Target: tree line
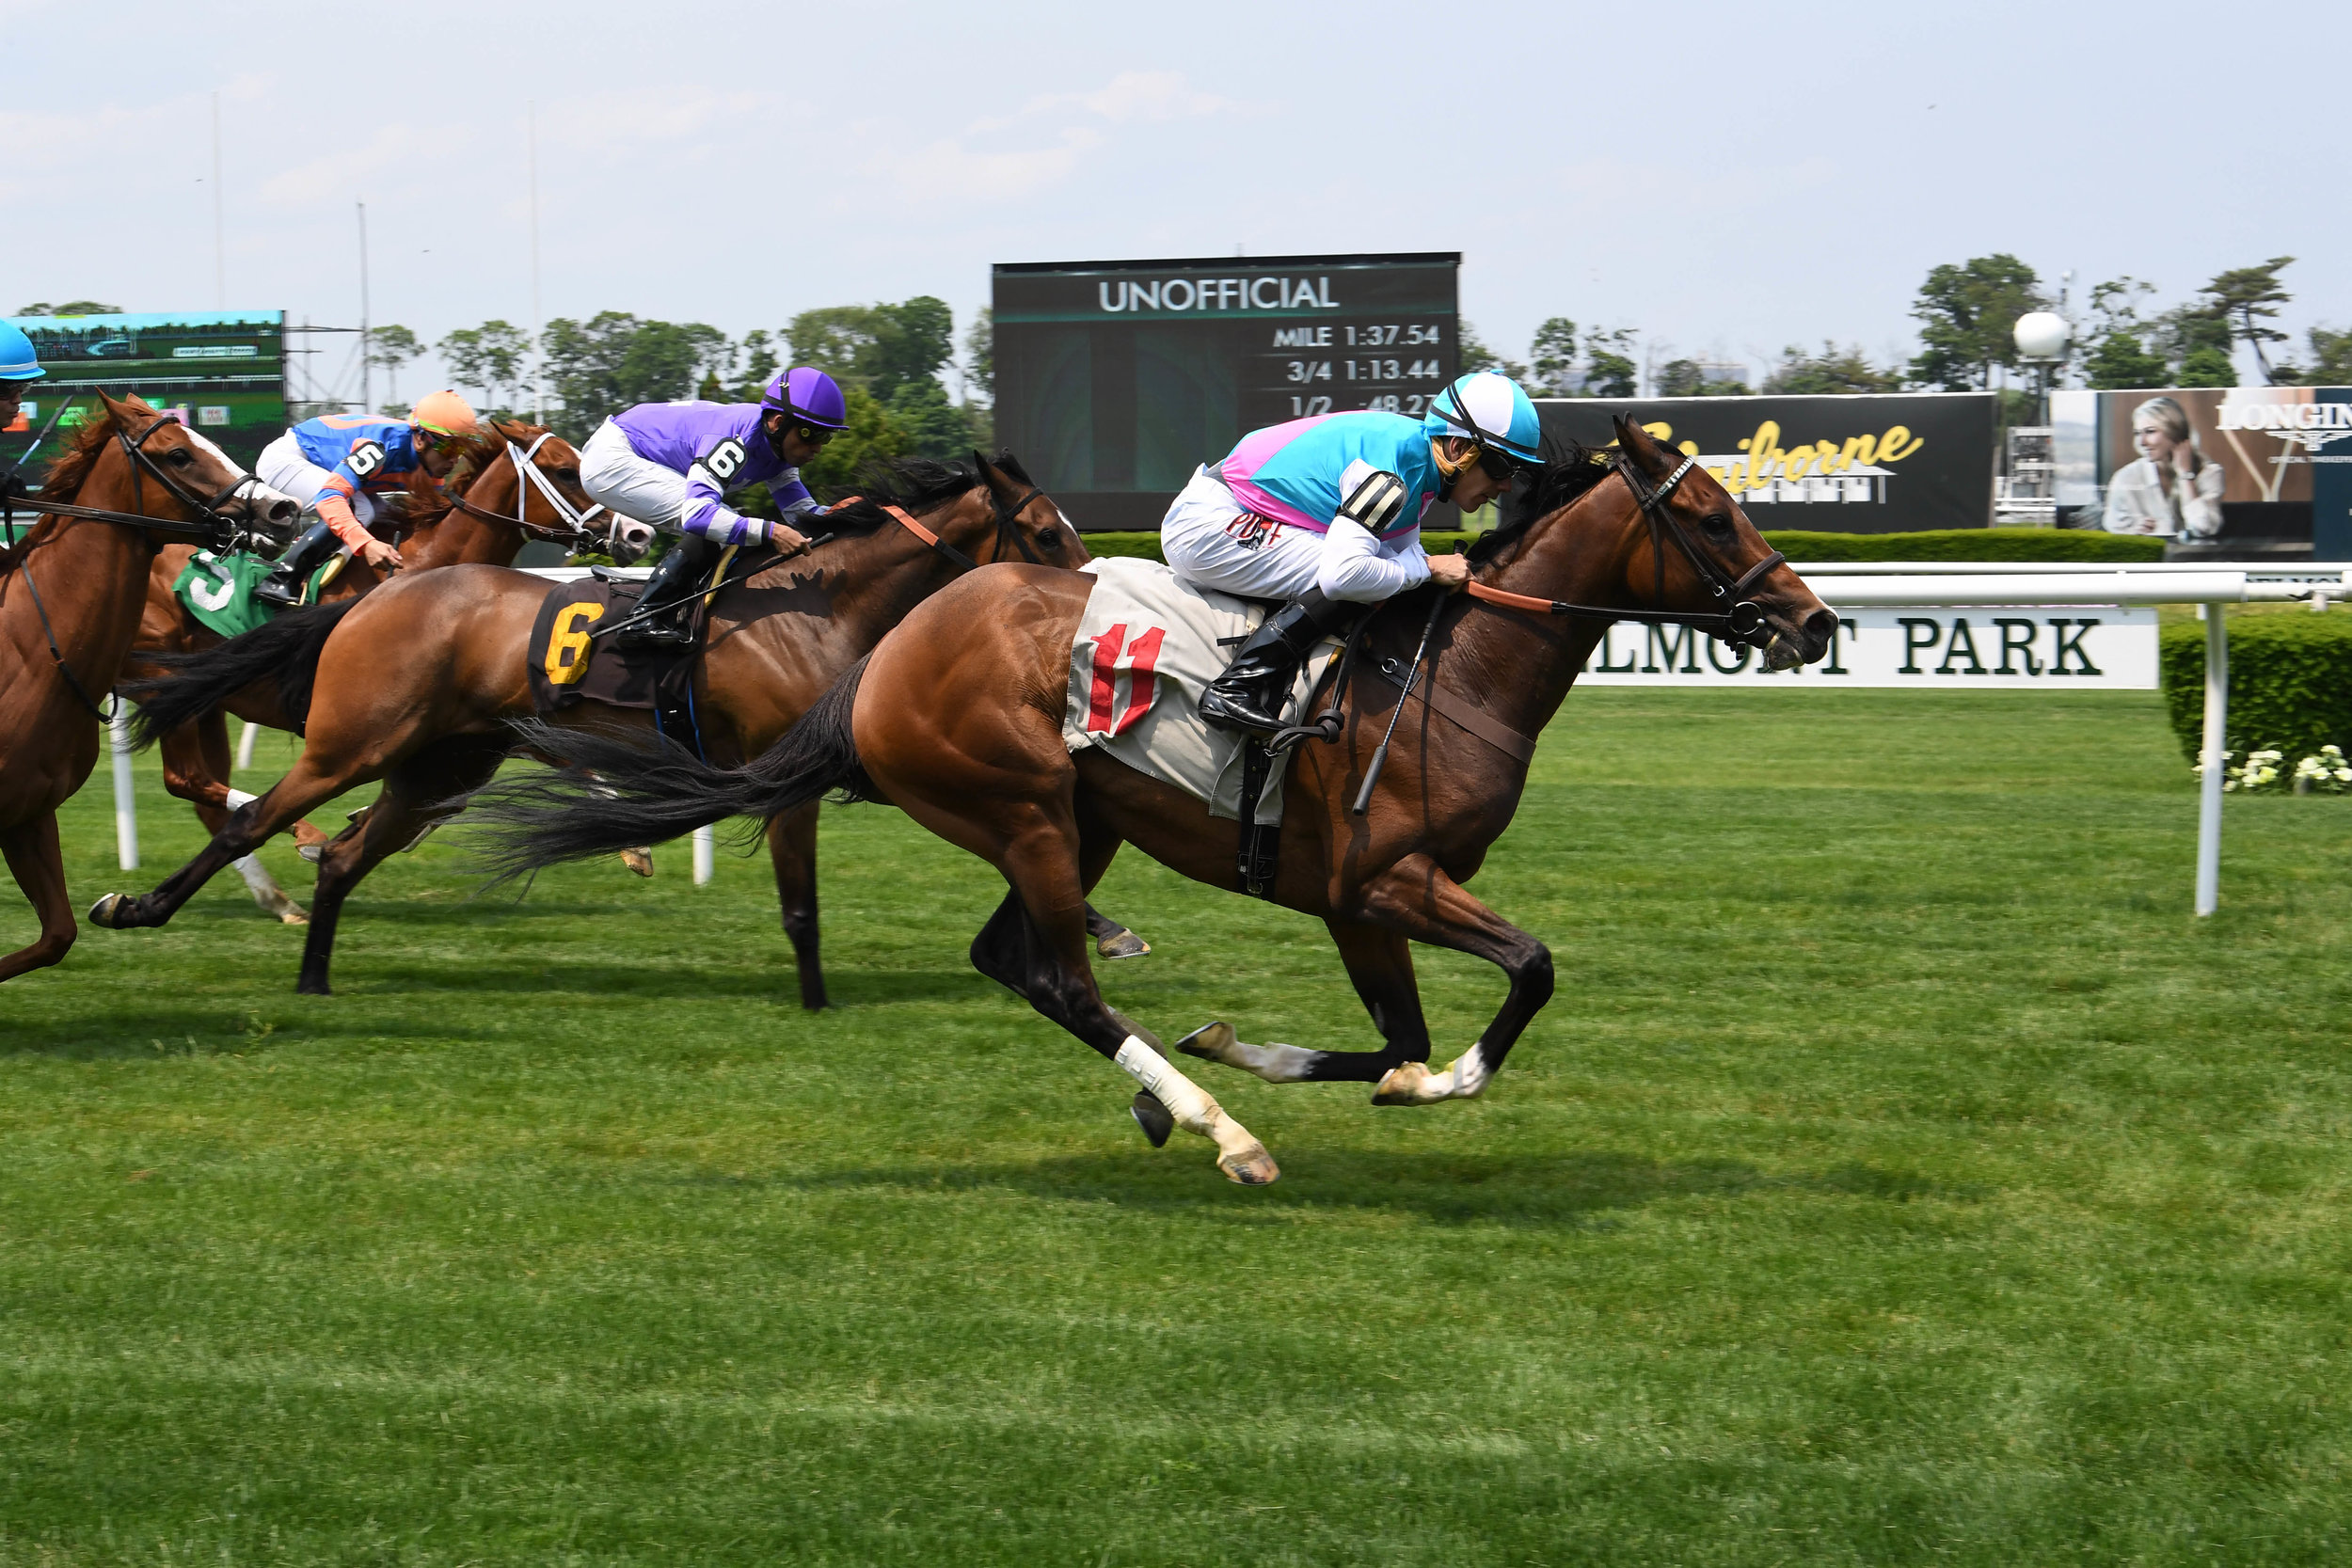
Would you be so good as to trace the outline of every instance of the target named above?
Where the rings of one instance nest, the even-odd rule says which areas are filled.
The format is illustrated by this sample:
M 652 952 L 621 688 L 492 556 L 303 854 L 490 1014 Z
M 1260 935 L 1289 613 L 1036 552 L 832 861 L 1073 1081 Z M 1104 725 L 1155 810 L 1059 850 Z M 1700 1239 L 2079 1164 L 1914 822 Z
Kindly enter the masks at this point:
M 2274 324 L 2291 296 L 2280 277 L 2294 257 L 2222 271 L 2184 302 L 2157 309 L 2154 285 L 2126 275 L 2091 288 L 2085 313 L 2064 293 L 2049 291 L 2029 264 L 2006 252 L 1932 267 L 1910 310 L 1919 325 L 1920 351 L 1904 364 L 1875 365 L 1860 347 L 1825 340 L 1818 352 L 1788 346 L 1756 388 L 1740 380 L 1709 378 L 1705 362 L 1677 356 L 1655 369 L 1653 392 L 1664 396 L 1884 392 L 1909 389 L 1968 390 L 1993 388 L 2010 372 L 2027 373 L 2011 334 L 2017 318 L 2034 310 L 2056 310 L 2076 328 L 2065 359 L 2053 368 L 2052 383 L 2100 389 L 2238 386 L 2234 353 L 2243 346 L 2268 385 L 2352 385 L 2352 329 L 2311 328 L 2302 357 L 2271 356 L 2291 338 Z M 1637 395 L 1641 375 L 1634 357 L 1639 333 L 1630 328 L 1583 329 L 1566 317 L 1550 317 L 1537 329 L 1522 362 L 1491 350 L 1466 322 L 1461 327 L 1461 362 L 1465 370 L 1492 369 L 1511 376 L 1535 396 L 1628 399 Z
M 813 365 L 835 376 L 848 399 L 849 430 L 803 471 L 815 483 L 837 488 L 850 484 L 868 459 L 905 455 L 950 458 L 990 442 L 992 419 L 984 399 L 993 382 L 986 310 L 966 336 L 967 363 L 957 365 L 953 309 L 936 297 L 921 295 L 900 302 L 830 307 L 800 312 L 779 331 L 754 329 L 739 340 L 707 324 L 669 322 L 616 311 L 549 321 L 538 339 L 548 424 L 569 441 L 583 441 L 604 419 L 636 404 L 694 397 L 729 402 L 755 402 L 768 380 L 787 365 Z M 371 329 L 369 360 L 391 375 L 430 350 L 484 411 L 529 411 L 533 402 L 532 336 L 503 319 L 450 332 L 430 345 L 398 324 Z M 966 396 L 953 400 L 939 376 L 949 369 L 959 372 Z

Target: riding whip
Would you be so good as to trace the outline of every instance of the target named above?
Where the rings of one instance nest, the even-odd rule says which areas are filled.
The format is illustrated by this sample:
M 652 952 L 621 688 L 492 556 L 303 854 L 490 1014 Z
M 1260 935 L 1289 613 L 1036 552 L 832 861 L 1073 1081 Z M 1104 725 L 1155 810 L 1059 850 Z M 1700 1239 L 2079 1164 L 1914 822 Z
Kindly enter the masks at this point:
M 1396 725 L 1417 683 L 1422 660 L 1437 621 L 1443 609 L 1447 595 L 1441 591 L 1435 597 L 1396 705 L 1383 737 L 1371 761 L 1362 785 L 1351 809 L 1354 816 L 1360 816 L 1366 815 L 1373 793 L 1384 768 Z

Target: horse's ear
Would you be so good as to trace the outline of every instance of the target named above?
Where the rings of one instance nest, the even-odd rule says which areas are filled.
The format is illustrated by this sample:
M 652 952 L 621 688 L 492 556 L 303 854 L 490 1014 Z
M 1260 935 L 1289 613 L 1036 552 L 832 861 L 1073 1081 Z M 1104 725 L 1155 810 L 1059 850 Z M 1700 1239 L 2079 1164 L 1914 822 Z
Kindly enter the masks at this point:
M 975 466 L 975 470 L 984 482 L 993 487 L 1001 485 L 1003 475 L 983 452 L 975 448 L 971 453 Z
M 102 388 L 97 388 L 97 393 L 107 410 L 113 423 L 119 427 L 128 427 L 138 414 L 153 411 L 134 393 L 126 400 L 119 400 Z
M 1629 415 L 1620 414 L 1613 417 L 1620 449 L 1630 455 L 1645 467 L 1652 467 L 1661 456 L 1661 449 L 1648 432 Z

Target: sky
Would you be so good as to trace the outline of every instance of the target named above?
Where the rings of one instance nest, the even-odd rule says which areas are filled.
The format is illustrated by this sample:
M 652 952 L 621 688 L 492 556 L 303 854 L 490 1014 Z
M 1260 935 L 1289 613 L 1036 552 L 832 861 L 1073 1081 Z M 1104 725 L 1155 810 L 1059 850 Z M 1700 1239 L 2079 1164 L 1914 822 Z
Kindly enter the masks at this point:
M 1766 360 L 1788 343 L 1852 342 L 1882 362 L 1913 352 L 1912 298 L 1931 265 L 2007 250 L 2074 289 L 2130 273 L 2176 303 L 2218 270 L 2293 254 L 2285 326 L 2352 325 L 2352 219 L 2331 125 L 2352 40 L 2352 6 L 2233 13 L 2207 4 L 1658 5 L 1633 9 L 1479 0 L 1475 4 L 777 5 L 627 4 L 328 6 L 1 0 L 0 309 L 87 297 L 153 311 L 215 308 L 212 114 L 219 94 L 227 305 L 351 325 L 360 312 L 355 203 L 367 203 L 372 317 L 432 339 L 491 317 L 532 321 L 528 103 L 535 102 L 542 315 L 581 317 L 604 309 L 746 332 L 818 306 L 938 294 L 967 323 L 997 261 L 1459 249 L 1463 313 L 1490 345 L 1518 356 L 1546 317 L 1639 329 L 1649 356 Z M 402 374 L 410 396 L 438 375 L 429 362 Z

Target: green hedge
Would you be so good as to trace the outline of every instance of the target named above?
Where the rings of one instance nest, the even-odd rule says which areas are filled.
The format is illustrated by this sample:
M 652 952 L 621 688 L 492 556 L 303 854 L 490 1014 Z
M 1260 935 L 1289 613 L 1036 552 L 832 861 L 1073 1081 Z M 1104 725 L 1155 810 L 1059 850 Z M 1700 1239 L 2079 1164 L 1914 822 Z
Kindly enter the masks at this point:
M 2292 761 L 2331 743 L 2352 749 L 2352 615 L 2296 613 L 2233 616 L 2229 623 L 2230 684 L 2227 747 L 2242 756 L 2250 750 L 2276 747 Z M 2162 681 L 2171 722 L 2186 758 L 2196 762 L 2202 733 L 2205 625 L 2193 622 L 2164 626 L 2160 634 Z
M 2137 562 L 2162 561 L 2165 546 L 2161 539 L 2089 531 L 2020 528 L 1989 528 L 1871 534 L 1771 530 L 1763 536 L 1794 562 L 1922 562 L 1949 561 Z
M 2091 562 L 2129 562 L 2162 560 L 2165 543 L 2159 539 L 2072 530 L 2026 529 L 1960 529 L 1899 533 L 1856 534 L 1803 531 L 1768 531 L 1763 537 L 1795 562 L 1921 562 L 1943 561 Z M 1161 559 L 1156 532 L 1100 532 L 1082 536 L 1092 555 Z M 1434 531 L 1424 535 L 1425 546 L 1440 554 L 1470 535 Z

